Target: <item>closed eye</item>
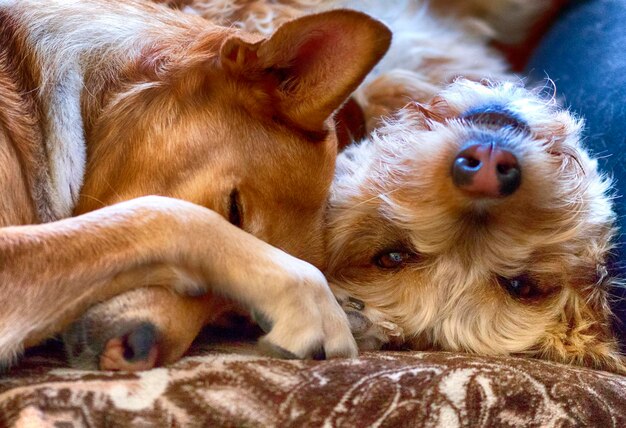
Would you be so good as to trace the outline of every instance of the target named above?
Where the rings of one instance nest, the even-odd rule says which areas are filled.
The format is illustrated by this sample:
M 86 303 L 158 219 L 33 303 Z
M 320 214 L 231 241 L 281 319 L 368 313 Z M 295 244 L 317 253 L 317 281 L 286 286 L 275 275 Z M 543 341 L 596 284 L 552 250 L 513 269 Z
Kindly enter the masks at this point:
M 243 224 L 243 213 L 241 205 L 240 195 L 238 189 L 233 189 L 230 194 L 229 198 L 228 217 L 229 222 L 237 227 L 242 228 Z

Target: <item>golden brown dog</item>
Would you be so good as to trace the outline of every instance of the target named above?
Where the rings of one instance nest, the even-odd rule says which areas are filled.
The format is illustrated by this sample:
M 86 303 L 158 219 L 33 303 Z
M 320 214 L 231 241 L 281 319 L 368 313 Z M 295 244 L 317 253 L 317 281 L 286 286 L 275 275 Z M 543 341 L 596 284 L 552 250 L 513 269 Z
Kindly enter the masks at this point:
M 581 144 L 582 123 L 556 104 L 555 100 L 521 88 L 507 72 L 501 57 L 485 44 L 492 35 L 504 39 L 516 33 L 491 33 L 488 23 L 512 5 L 509 16 L 533 16 L 540 8 L 537 2 L 497 1 L 454 2 L 432 1 L 436 12 L 452 6 L 460 17 L 443 19 L 409 1 L 397 10 L 387 5 L 373 11 L 376 16 L 385 16 L 394 30 L 394 42 L 388 55 L 355 94 L 363 109 L 372 136 L 340 154 L 328 212 L 328 264 L 324 270 L 352 322 L 353 331 L 361 348 L 370 349 L 389 343 L 419 349 L 437 349 L 497 355 L 516 354 L 624 372 L 624 362 L 611 331 L 608 305 L 610 282 L 604 266 L 614 231 L 608 181 L 598 173 L 596 164 Z M 136 331 L 162 354 L 165 363 L 180 355 L 202 324 L 190 316 L 184 299 L 164 292 L 136 291 L 94 308 L 76 329 L 82 333 L 90 323 L 110 330 L 93 338 L 113 338 L 99 363 L 103 368 L 149 368 L 155 359 L 141 366 L 124 360 L 121 354 Z M 248 11 L 239 4 L 230 15 L 246 27 L 265 32 L 272 22 L 266 10 L 277 10 L 277 19 L 317 7 L 326 8 L 335 1 L 286 1 L 278 3 L 250 2 Z M 213 18 L 211 7 L 221 2 L 186 2 L 197 12 Z M 501 83 L 475 83 L 460 79 L 448 87 L 459 75 L 479 81 L 484 76 Z M 467 13 L 477 9 L 488 21 L 477 21 Z M 150 331 L 134 328 L 143 320 Z M 520 29 L 528 28 L 528 20 L 521 20 Z
M 266 342 L 291 356 L 309 357 L 323 350 L 327 356 L 355 355 L 356 349 L 346 319 L 318 269 L 285 251 L 319 266 L 323 263 L 322 217 L 336 157 L 336 143 L 331 116 L 388 48 L 390 33 L 382 24 L 358 12 L 335 11 L 303 18 L 286 24 L 267 39 L 235 29 L 210 25 L 206 20 L 139 1 L 66 1 L 1 0 L 0 5 L 0 297 L 4 306 L 0 320 L 0 362 L 9 363 L 21 349 L 60 331 L 83 310 L 95 302 L 136 287 L 158 285 L 184 293 L 217 293 L 261 313 L 275 325 Z M 216 297 L 212 318 L 225 309 Z

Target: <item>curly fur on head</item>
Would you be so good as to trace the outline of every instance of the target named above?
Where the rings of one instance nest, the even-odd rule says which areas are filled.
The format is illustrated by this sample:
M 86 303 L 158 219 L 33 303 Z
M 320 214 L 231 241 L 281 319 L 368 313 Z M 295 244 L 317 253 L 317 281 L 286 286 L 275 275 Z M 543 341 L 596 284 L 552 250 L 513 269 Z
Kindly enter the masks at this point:
M 367 303 L 370 319 L 395 323 L 407 342 L 418 349 L 429 348 L 490 354 L 523 354 L 563 362 L 625 372 L 625 365 L 611 332 L 604 262 L 611 248 L 614 216 L 611 206 L 609 181 L 597 172 L 597 165 L 581 145 L 582 122 L 549 101 L 510 82 L 492 85 L 458 80 L 426 105 L 411 103 L 359 145 L 348 150 L 340 157 L 330 204 L 329 250 L 330 264 L 327 273 L 335 287 Z M 524 178 L 518 190 L 506 198 L 476 198 L 454 185 L 450 171 L 456 156 L 468 141 L 484 135 L 508 146 L 517 158 Z M 474 109 L 497 104 L 525 124 L 525 132 L 464 119 L 462 115 Z M 393 253 L 400 263 L 380 264 L 380 259 Z M 510 281 L 528 288 L 517 296 L 510 288 Z

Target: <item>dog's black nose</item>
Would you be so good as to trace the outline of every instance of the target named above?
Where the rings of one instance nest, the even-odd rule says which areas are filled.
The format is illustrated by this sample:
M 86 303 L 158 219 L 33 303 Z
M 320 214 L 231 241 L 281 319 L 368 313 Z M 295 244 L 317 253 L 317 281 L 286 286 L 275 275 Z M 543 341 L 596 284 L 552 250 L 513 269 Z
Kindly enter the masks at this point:
M 521 183 L 521 169 L 517 159 L 512 152 L 500 146 L 495 142 L 477 142 L 469 142 L 458 154 L 453 161 L 452 170 L 452 178 L 455 186 L 474 197 L 501 198 L 513 194 L 519 187 Z

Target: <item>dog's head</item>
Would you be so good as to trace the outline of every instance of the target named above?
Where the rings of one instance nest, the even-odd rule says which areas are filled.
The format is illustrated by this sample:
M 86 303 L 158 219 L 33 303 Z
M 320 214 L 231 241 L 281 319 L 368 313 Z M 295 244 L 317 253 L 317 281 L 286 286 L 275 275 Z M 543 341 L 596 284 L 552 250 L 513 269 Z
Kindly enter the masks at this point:
M 113 88 L 103 97 L 100 115 L 86 126 L 90 162 L 77 214 L 114 202 L 146 194 L 158 194 L 182 198 L 211 208 L 252 234 L 295 255 L 319 265 L 323 252 L 321 234 L 324 209 L 333 175 L 337 150 L 332 115 L 386 51 L 390 42 L 390 32 L 384 25 L 361 13 L 344 10 L 338 10 L 289 21 L 268 38 L 230 28 L 214 27 L 199 18 L 180 16 L 189 29 L 182 32 L 176 28 L 140 53 L 126 72 L 124 82 L 106 82 Z
M 513 84 L 487 85 L 458 80 L 427 105 L 410 104 L 361 145 L 347 150 L 339 159 L 330 210 L 330 277 L 339 290 L 365 302 L 365 312 L 383 328 L 398 327 L 387 332 L 420 349 L 439 349 L 492 354 L 525 354 L 573 364 L 625 371 L 611 330 L 607 288 L 610 282 L 604 264 L 610 250 L 614 216 L 609 195 L 609 182 L 599 174 L 596 163 L 581 146 L 582 122 L 550 101 Z

